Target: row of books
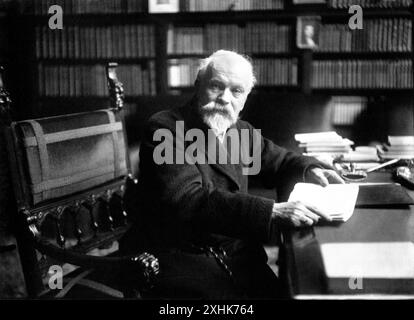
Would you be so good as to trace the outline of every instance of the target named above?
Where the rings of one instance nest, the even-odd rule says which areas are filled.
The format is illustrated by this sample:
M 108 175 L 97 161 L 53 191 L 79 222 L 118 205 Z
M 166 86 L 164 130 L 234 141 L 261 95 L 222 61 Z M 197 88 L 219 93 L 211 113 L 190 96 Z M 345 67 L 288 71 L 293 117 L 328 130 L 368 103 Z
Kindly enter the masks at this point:
M 288 86 L 294 86 L 298 84 L 298 63 L 297 59 L 254 59 L 253 64 L 258 85 L 269 86 L 273 85 Z
M 318 51 L 331 52 L 364 52 L 368 51 L 373 52 L 380 51 L 378 52 L 389 51 L 404 52 L 412 50 L 412 23 L 410 19 L 402 18 L 395 18 L 391 19 L 386 19 L 364 20 L 363 30 L 351 30 L 346 24 L 333 24 L 321 25 L 319 36 L 319 44 Z
M 363 8 L 406 8 L 412 6 L 414 0 L 328 0 L 328 6 L 334 8 L 339 8 L 343 9 L 344 8 L 348 9 L 351 5 L 359 5 Z
M 381 145 L 377 146 L 380 157 L 384 159 L 414 159 L 414 136 L 388 136 L 388 142 Z
M 143 95 L 156 95 L 156 75 L 155 62 L 150 60 L 147 64 L 137 65 L 120 65 L 117 72 L 119 80 L 123 83 L 124 89 L 126 95 L 136 96 Z
M 204 53 L 204 31 L 203 27 L 174 27 L 171 23 L 168 27 L 167 36 L 167 54 L 185 54 L 187 53 L 200 54 Z
M 168 85 L 171 87 L 175 87 L 192 86 L 196 78 L 199 65 L 199 59 L 170 59 L 168 62 Z
M 352 125 L 361 113 L 365 111 L 367 107 L 367 97 L 357 96 L 333 96 L 330 101 L 330 105 L 332 112 L 332 125 Z
M 181 0 L 180 7 L 181 11 L 188 12 L 213 11 L 227 11 L 262 10 L 267 10 L 284 9 L 284 0 Z
M 155 57 L 155 31 L 153 25 L 139 24 L 131 24 L 129 25 L 91 26 L 66 26 L 61 30 L 52 30 L 46 26 L 36 26 L 36 35 L 35 39 L 36 43 L 36 58 L 52 59 L 55 58 L 126 58 L 141 57 Z
M 198 54 L 206 52 L 211 52 L 216 50 L 225 48 L 248 53 L 266 53 L 289 52 L 290 48 L 291 30 L 291 26 L 277 24 L 273 22 L 258 22 L 256 23 L 247 23 L 244 27 L 234 24 L 207 24 L 203 27 L 176 27 L 172 25 L 169 26 L 167 36 L 167 52 L 170 54 L 182 54 L 189 53 Z
M 25 14 L 44 15 L 48 15 L 49 8 L 53 5 L 60 5 L 65 15 L 66 14 L 83 14 L 87 13 L 94 14 L 123 13 L 147 12 L 147 1 L 127 0 L 17 0 L 18 4 L 18 8 L 21 13 Z
M 105 71 L 105 65 L 78 65 L 74 66 L 68 65 L 48 65 L 38 64 L 38 92 L 39 96 L 50 97 L 71 97 L 94 96 L 107 96 L 108 92 Z M 155 80 L 155 65 L 152 61 L 145 65 L 122 65 L 118 67 L 118 74 L 119 80 L 123 83 L 126 96 L 151 95 L 156 95 Z
M 60 5 L 66 14 L 74 14 L 89 13 L 96 14 L 119 13 L 126 13 L 145 12 L 149 9 L 147 1 L 129 0 L 16 0 L 19 9 L 21 13 L 29 14 L 44 15 L 48 14 L 49 7 L 53 5 Z M 215 11 L 233 11 L 256 10 L 279 10 L 284 8 L 284 0 L 181 0 L 179 3 L 179 10 L 186 12 Z M 334 8 L 349 8 L 349 6 L 356 4 L 364 8 L 404 8 L 412 6 L 412 0 L 328 0 L 328 6 Z
M 401 89 L 413 87 L 413 77 L 412 60 L 406 60 L 338 60 L 334 61 L 324 60 L 319 61 L 313 61 L 312 83 L 311 84 L 313 88 L 362 88 L 379 89 L 384 88 Z
M 298 63 L 297 59 L 256 59 L 253 61 L 253 65 L 255 72 L 257 81 L 257 85 L 269 86 L 273 85 L 288 86 L 293 86 L 298 84 Z M 199 65 L 199 59 L 169 59 L 168 76 L 168 82 L 170 87 L 174 87 L 189 86 L 193 85 L 196 77 Z

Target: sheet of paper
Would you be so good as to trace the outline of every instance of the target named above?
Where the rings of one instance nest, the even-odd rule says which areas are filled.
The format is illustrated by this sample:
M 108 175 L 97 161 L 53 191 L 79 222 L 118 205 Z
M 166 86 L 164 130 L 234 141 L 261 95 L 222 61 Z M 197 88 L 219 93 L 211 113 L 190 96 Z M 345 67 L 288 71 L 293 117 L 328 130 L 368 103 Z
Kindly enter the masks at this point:
M 356 277 L 386 279 L 414 279 L 414 243 L 410 242 L 371 242 L 367 243 L 329 243 L 321 245 L 321 251 L 326 274 L 330 278 L 345 278 Z
M 342 137 L 335 132 L 333 131 L 330 131 L 326 132 L 305 133 L 303 133 L 295 134 L 295 140 L 301 142 L 301 143 L 305 143 L 317 141 L 341 141 Z
M 308 203 L 318 208 L 323 212 L 331 216 L 334 220 L 347 221 L 352 216 L 357 198 L 359 189 L 359 185 L 349 184 L 331 184 L 326 187 L 323 187 L 315 184 L 307 183 L 297 183 L 290 195 L 288 201 L 301 201 L 305 203 Z

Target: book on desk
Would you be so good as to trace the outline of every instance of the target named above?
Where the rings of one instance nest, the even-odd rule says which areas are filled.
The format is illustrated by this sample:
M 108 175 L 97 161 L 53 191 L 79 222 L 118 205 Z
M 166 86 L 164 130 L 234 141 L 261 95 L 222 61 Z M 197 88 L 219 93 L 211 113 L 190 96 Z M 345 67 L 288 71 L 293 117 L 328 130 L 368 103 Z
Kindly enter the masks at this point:
M 325 187 L 310 183 L 297 183 L 290 195 L 288 201 L 299 201 L 311 205 L 327 215 L 334 221 L 347 221 L 351 216 L 354 210 L 359 188 L 358 185 L 346 184 L 331 184 Z
M 357 207 L 390 207 L 401 206 L 414 205 L 413 199 L 409 196 L 404 188 L 400 184 L 396 183 L 360 183 L 359 186 L 359 192 L 356 204 Z
M 332 218 L 333 221 L 344 222 L 348 220 L 352 215 L 355 207 L 383 207 L 381 208 L 414 205 L 414 201 L 400 184 L 394 183 L 369 183 L 331 184 L 325 187 L 310 183 L 297 183 L 290 195 L 288 201 L 301 201 L 317 208 Z

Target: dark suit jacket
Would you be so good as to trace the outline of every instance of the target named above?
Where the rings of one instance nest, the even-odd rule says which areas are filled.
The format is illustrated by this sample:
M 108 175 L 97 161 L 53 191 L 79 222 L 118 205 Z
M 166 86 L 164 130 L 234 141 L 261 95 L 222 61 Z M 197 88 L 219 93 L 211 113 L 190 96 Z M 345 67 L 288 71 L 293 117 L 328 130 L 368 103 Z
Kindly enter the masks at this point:
M 242 164 L 155 164 L 153 157 L 154 148 L 161 142 L 153 141 L 154 132 L 161 127 L 176 132 L 176 121 L 184 121 L 186 131 L 192 128 L 199 128 L 206 132 L 207 128 L 196 115 L 194 104 L 190 103 L 182 107 L 158 113 L 151 117 L 146 127 L 140 153 L 140 170 L 138 190 L 129 195 L 134 204 L 130 207 L 135 211 L 135 225 L 126 236 L 121 244 L 131 250 L 151 250 L 155 252 L 162 249 L 186 247 L 190 244 L 216 246 L 223 245 L 230 254 L 241 246 L 258 247 L 269 239 L 272 228 L 271 214 L 274 200 L 248 194 L 248 176 L 242 174 Z M 311 165 L 321 165 L 314 158 L 298 155 L 276 145 L 271 141 L 261 136 L 261 170 L 259 176 L 268 188 L 294 181 L 303 180 L 305 169 Z M 235 125 L 236 130 L 247 129 L 251 135 L 254 128 L 247 122 L 240 120 Z M 192 142 L 185 142 L 186 147 Z

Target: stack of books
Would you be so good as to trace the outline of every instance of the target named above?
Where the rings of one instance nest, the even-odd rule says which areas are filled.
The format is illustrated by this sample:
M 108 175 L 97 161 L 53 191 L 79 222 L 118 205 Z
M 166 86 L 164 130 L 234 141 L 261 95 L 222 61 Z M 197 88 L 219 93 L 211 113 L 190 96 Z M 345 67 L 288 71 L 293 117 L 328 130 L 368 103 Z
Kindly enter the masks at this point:
M 344 155 L 340 160 L 343 162 L 349 162 L 366 163 L 379 162 L 380 160 L 378 156 L 376 147 L 366 146 L 357 146 L 359 147 L 355 147 L 355 150 L 350 152 L 349 153 Z
M 377 147 L 379 156 L 383 159 L 414 159 L 414 136 L 388 136 L 388 144 L 378 145 Z
M 352 151 L 351 146 L 354 142 L 346 138 L 344 138 L 332 130 L 328 132 L 304 133 L 299 134 L 295 134 L 295 140 L 299 143 L 298 147 L 302 148 L 304 154 L 309 156 L 313 156 L 318 158 L 322 157 L 327 156 L 334 158 L 342 157 Z

